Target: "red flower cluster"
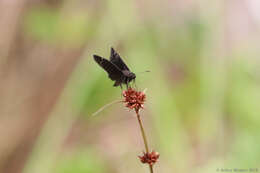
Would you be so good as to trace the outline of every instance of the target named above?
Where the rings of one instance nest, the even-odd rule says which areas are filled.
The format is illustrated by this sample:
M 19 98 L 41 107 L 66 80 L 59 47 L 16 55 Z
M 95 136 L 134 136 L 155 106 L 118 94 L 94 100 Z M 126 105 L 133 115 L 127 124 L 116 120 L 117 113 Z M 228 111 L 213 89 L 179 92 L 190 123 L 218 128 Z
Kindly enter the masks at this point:
M 146 163 L 152 166 L 154 164 L 158 161 L 160 154 L 157 152 L 153 151 L 149 153 L 147 153 L 143 152 L 143 156 L 137 156 L 139 157 L 141 162 L 145 164 Z
M 133 90 L 135 89 L 129 88 L 125 91 L 123 91 L 124 101 L 126 103 L 126 107 L 130 108 L 131 109 L 136 109 L 134 110 L 138 113 L 140 108 L 143 108 L 143 105 L 145 101 L 146 96 L 144 92 Z

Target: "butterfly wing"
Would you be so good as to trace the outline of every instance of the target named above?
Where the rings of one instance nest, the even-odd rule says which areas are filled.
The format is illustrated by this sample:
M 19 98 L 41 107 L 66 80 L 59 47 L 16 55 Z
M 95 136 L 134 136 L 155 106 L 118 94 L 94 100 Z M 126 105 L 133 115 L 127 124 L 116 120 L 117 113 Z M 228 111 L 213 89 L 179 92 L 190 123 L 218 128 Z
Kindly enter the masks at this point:
M 97 55 L 93 55 L 95 61 L 109 74 L 109 78 L 112 80 L 120 80 L 122 75 L 123 75 L 122 71 L 115 65 L 106 59 L 101 57 Z
M 117 66 L 121 71 L 126 70 L 130 71 L 126 64 L 125 64 L 117 52 L 112 48 L 111 49 L 110 62 L 111 62 Z

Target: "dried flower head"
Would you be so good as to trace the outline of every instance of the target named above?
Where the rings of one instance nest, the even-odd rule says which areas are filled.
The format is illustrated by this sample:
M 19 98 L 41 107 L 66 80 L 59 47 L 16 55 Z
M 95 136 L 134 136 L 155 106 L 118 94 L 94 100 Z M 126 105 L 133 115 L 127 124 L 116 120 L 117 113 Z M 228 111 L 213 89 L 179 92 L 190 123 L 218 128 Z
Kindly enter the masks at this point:
M 144 92 L 138 91 L 135 90 L 130 87 L 130 88 L 126 89 L 128 90 L 123 91 L 124 102 L 126 103 L 126 107 L 131 108 L 129 109 L 133 109 L 138 113 L 141 107 L 142 109 L 143 107 L 143 105 L 145 101 L 146 96 Z
M 154 164 L 158 161 L 160 154 L 157 152 L 153 151 L 149 153 L 147 153 L 143 152 L 143 156 L 138 156 L 141 162 L 145 164 L 147 163 L 148 164 L 152 166 Z

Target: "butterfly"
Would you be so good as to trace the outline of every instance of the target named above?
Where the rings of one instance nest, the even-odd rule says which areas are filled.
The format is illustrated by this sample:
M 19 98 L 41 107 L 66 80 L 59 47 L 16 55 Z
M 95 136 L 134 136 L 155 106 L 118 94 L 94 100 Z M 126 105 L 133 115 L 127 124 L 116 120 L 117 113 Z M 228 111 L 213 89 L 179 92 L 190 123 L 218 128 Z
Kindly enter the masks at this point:
M 126 84 L 126 85 L 128 89 L 128 85 L 133 79 L 134 81 L 136 77 L 135 73 L 131 72 L 118 53 L 112 48 L 111 47 L 110 60 L 108 60 L 97 55 L 93 55 L 94 60 L 108 73 L 108 77 L 113 81 L 115 81 L 114 85 L 112 86 L 120 86 L 122 89 L 122 84 Z

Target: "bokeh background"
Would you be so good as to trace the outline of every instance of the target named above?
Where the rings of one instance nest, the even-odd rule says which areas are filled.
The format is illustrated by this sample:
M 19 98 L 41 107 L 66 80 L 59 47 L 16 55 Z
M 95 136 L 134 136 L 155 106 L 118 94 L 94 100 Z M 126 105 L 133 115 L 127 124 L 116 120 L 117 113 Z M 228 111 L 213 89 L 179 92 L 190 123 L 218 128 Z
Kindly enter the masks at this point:
M 260 168 L 260 105 L 260 51 L 259 47 L 260 31 L 260 0 L 199 0 L 195 1 L 189 0 L 134 0 L 99 0 L 0 0 L 0 156 L 0 173 L 98 173 L 149 172 L 147 166 L 140 163 L 137 156 L 141 154 L 144 148 L 136 118 L 133 113 L 120 104 L 114 104 L 96 116 L 90 116 L 105 104 L 122 99 L 120 88 L 115 88 L 105 72 L 93 61 L 92 55 L 97 54 L 109 58 L 111 45 L 117 50 L 127 63 L 132 71 L 137 73 L 136 84 L 139 90 L 147 89 L 147 101 L 144 109 L 141 113 L 150 146 L 161 154 L 160 161 L 154 166 L 155 172 L 173 173 L 213 173 L 220 169 L 241 169 Z M 139 73 L 149 69 L 151 73 Z

